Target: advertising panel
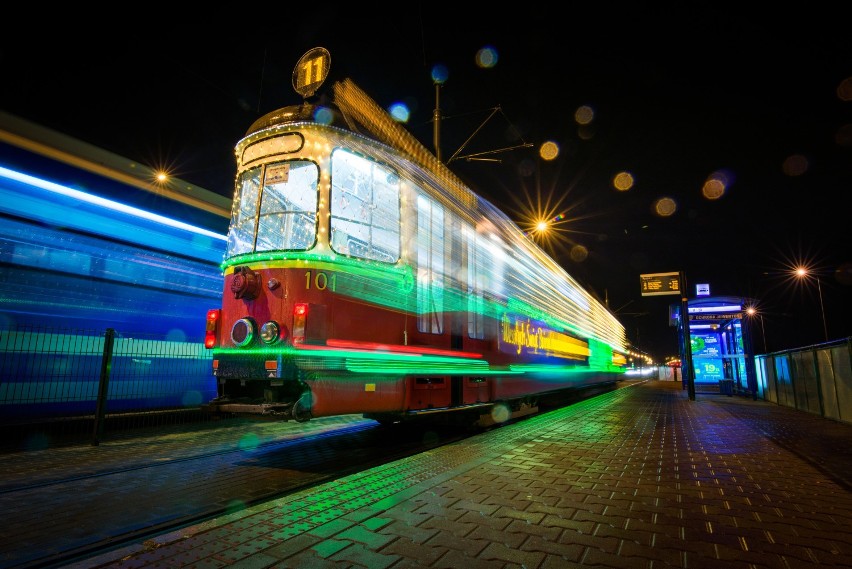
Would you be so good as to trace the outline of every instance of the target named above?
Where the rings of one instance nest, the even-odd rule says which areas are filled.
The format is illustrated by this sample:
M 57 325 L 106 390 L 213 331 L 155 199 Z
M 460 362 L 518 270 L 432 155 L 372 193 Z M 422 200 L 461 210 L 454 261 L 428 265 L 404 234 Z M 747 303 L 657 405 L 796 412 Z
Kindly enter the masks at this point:
M 691 334 L 690 339 L 693 361 L 695 372 L 695 382 L 715 382 L 723 379 L 724 374 L 723 361 L 721 355 L 718 333 L 705 333 Z

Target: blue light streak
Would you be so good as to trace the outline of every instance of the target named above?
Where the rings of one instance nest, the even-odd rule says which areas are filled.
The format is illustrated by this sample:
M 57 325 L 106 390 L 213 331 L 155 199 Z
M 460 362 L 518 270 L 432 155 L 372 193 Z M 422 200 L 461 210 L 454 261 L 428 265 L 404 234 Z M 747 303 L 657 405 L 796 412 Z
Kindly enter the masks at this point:
M 77 190 L 52 182 L 25 174 L 0 166 L 0 176 L 9 179 L 36 187 L 51 192 L 144 219 L 172 227 L 223 241 L 227 241 L 227 236 L 194 226 L 163 216 Z

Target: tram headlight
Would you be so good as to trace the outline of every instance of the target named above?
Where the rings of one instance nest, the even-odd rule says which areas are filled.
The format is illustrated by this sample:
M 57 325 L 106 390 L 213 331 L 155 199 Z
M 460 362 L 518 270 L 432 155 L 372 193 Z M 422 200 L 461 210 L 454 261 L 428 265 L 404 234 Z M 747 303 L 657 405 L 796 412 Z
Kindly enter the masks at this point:
M 231 339 L 237 347 L 243 347 L 250 344 L 253 340 L 255 335 L 256 325 L 253 319 L 247 317 L 237 320 L 233 325 L 231 331 Z
M 280 338 L 280 327 L 276 321 L 268 321 L 261 326 L 260 331 L 260 337 L 263 342 L 267 344 L 271 344 L 277 342 Z

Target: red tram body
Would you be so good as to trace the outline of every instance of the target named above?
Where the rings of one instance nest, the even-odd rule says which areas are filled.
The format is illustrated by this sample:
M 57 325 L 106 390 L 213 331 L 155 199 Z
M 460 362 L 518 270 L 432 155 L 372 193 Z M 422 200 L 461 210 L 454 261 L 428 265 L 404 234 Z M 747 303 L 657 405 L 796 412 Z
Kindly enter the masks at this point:
M 348 79 L 334 84 L 334 108 L 305 104 L 282 109 L 259 119 L 236 146 L 237 178 L 224 269 L 225 277 L 222 307 L 208 312 L 206 346 L 212 349 L 219 396 L 208 404 L 211 410 L 285 420 L 357 413 L 386 423 L 422 417 L 463 422 L 498 422 L 534 409 L 539 396 L 622 379 L 628 351 L 623 327 L 612 314 L 544 253 L 504 214 L 469 189 Z

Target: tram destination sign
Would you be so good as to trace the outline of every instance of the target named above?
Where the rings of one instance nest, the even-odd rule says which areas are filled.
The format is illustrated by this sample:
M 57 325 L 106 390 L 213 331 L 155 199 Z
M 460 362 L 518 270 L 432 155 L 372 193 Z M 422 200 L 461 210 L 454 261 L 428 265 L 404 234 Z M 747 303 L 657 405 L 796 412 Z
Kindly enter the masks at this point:
M 680 274 L 676 272 L 665 273 L 645 274 L 640 275 L 641 291 L 641 296 L 673 295 L 680 294 Z

